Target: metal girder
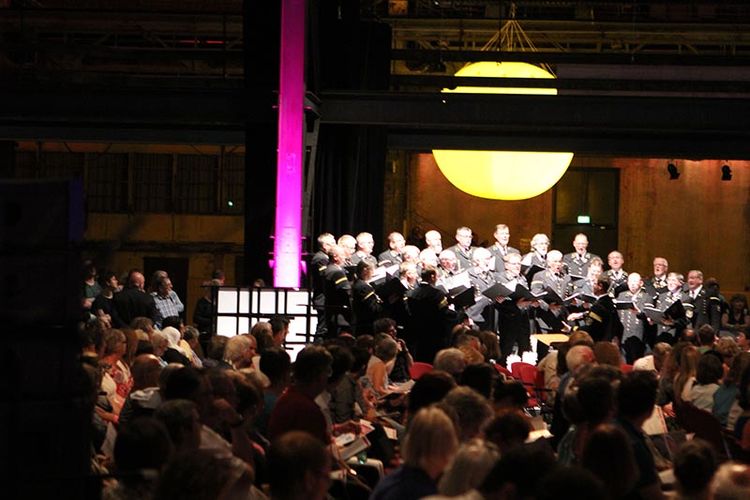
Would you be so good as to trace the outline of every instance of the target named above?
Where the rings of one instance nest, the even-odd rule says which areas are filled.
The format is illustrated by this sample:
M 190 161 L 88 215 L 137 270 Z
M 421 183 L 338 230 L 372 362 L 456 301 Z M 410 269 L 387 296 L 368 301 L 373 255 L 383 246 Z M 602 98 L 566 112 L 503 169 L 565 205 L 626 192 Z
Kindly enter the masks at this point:
M 486 95 L 474 94 L 358 94 L 360 95 L 322 94 L 321 119 L 323 123 L 384 125 L 390 128 L 390 146 L 395 148 L 428 150 L 432 148 L 550 150 L 609 154 L 705 156 L 744 158 L 750 157 L 750 130 L 742 124 L 745 117 L 750 111 L 750 100 L 688 97 L 633 97 L 577 95 L 571 96 Z
M 305 105 L 309 112 L 320 115 L 320 124 L 364 124 L 388 127 L 391 147 L 424 150 L 443 148 L 562 150 L 587 153 L 693 157 L 750 158 L 750 131 L 743 121 L 750 113 L 750 99 L 694 97 L 648 97 L 573 95 L 543 96 L 380 92 L 376 93 L 323 93 L 317 98 L 309 95 Z M 252 94 L 249 90 L 194 91 L 18 90 L 7 89 L 3 91 L 5 105 L 0 108 L 0 139 L 14 140 L 25 139 L 83 141 L 242 144 L 247 123 L 261 123 L 273 117 L 272 99 Z

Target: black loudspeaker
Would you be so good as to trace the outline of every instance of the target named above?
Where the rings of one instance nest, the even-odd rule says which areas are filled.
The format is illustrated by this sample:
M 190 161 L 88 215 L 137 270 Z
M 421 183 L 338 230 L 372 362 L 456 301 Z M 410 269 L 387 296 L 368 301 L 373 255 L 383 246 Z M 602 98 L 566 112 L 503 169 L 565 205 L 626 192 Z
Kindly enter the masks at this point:
M 83 237 L 84 219 L 82 186 L 80 181 L 0 181 L 0 258 L 4 264 L 0 268 L 0 316 L 10 324 L 21 326 L 38 325 L 66 325 L 76 320 L 80 309 L 78 283 L 80 278 L 79 245 Z

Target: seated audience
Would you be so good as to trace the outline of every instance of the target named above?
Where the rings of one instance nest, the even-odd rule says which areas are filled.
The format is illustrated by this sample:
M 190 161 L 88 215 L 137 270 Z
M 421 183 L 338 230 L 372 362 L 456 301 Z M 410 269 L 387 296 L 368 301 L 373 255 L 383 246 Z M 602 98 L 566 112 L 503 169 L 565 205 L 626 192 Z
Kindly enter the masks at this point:
M 329 377 L 332 372 L 333 357 L 325 348 L 318 346 L 308 346 L 298 353 L 296 360 L 293 366 L 293 382 L 282 394 L 278 399 L 270 417 L 267 437 L 273 440 L 290 431 L 298 430 L 307 432 L 327 446 L 332 441 L 325 418 L 321 410 L 315 402 L 315 398 L 326 389 Z
M 438 490 L 441 495 L 452 497 L 463 494 L 478 487 L 485 479 L 488 473 L 500 458 L 500 453 L 498 449 L 493 443 L 476 438 L 469 441 L 460 446 L 453 461 L 440 479 L 438 485 Z
M 439 351 L 436 355 L 433 364 L 433 369 L 444 371 L 452 375 L 455 380 L 459 382 L 462 374 L 467 364 L 463 352 L 455 348 L 450 348 Z
M 493 414 L 492 408 L 486 398 L 474 390 L 468 387 L 456 387 L 449 392 L 438 405 L 443 409 L 447 409 L 447 413 L 455 415 L 457 419 L 457 428 L 459 441 L 466 442 L 476 437 L 478 437 L 486 424 L 492 418 Z
M 626 496 L 638 495 L 642 498 L 651 499 L 663 499 L 660 482 L 648 438 L 642 430 L 643 423 L 650 417 L 653 412 L 656 399 L 657 382 L 654 374 L 650 372 L 636 371 L 626 374 L 617 391 L 617 425 L 624 431 L 632 448 L 637 468 L 636 481 Z
M 580 462 L 582 466 L 593 473 L 602 483 L 611 499 L 623 498 L 634 489 L 638 476 L 638 469 L 633 450 L 624 431 L 615 425 L 603 424 L 592 429 L 582 449 L 580 456 Z
M 458 441 L 452 419 L 442 410 L 435 407 L 428 407 L 420 410 L 411 421 L 402 446 L 403 465 L 380 481 L 372 493 L 371 500 L 415 500 L 437 493 L 437 481 L 454 458 L 458 445 Z
M 696 375 L 696 383 L 691 387 L 689 401 L 697 407 L 709 412 L 713 411 L 714 394 L 719 387 L 719 383 L 724 373 L 722 363 L 718 357 L 711 354 L 702 354 L 699 360 Z
M 327 449 L 320 440 L 302 431 L 291 431 L 280 436 L 272 442 L 268 455 L 269 482 L 271 498 L 275 500 L 325 500 L 331 483 L 330 475 L 331 467 L 331 459 Z
M 675 454 L 674 461 L 674 474 L 676 481 L 676 488 L 679 499 L 702 500 L 711 498 L 710 486 L 718 465 L 718 461 L 714 451 L 710 444 L 700 439 L 693 439 L 682 444 Z
M 490 442 L 496 445 L 501 454 L 505 454 L 515 448 L 522 446 L 527 440 L 532 429 L 529 419 L 524 414 L 514 411 L 505 411 L 492 419 L 486 426 L 484 430 L 485 439 Z

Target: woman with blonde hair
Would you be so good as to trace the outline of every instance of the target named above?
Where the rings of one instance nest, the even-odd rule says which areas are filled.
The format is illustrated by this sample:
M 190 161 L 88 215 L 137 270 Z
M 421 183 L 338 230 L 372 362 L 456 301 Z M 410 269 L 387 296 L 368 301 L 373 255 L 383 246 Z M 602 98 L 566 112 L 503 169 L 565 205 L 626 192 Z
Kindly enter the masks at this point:
M 453 422 L 444 411 L 434 406 L 430 406 L 419 411 L 412 420 L 402 445 L 402 453 L 404 464 L 382 480 L 376 487 L 369 500 L 414 500 L 437 493 L 437 480 L 453 459 L 459 446 Z

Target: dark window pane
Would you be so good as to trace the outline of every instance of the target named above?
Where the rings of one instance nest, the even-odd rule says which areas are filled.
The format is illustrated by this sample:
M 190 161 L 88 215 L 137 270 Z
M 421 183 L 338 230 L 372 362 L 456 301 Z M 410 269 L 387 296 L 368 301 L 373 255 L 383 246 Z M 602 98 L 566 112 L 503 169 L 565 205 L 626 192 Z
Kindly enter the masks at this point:
M 182 213 L 215 213 L 215 198 L 216 176 L 218 161 L 218 157 L 202 155 L 178 155 L 177 160 L 175 186 L 175 211 Z
M 244 189 L 245 183 L 245 159 L 244 155 L 227 155 L 225 158 L 222 183 L 222 199 L 221 201 L 223 213 L 240 214 L 244 212 L 245 193 Z
M 127 154 L 90 154 L 88 158 L 88 176 L 86 189 L 88 210 L 94 212 L 122 212 L 127 210 L 127 197 L 128 175 L 127 165 L 128 159 Z
M 132 154 L 133 168 L 133 194 L 134 208 L 136 212 L 167 212 L 171 210 L 172 155 L 160 154 Z

